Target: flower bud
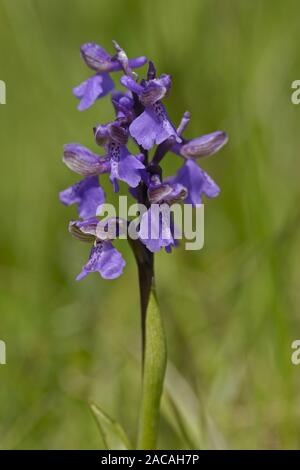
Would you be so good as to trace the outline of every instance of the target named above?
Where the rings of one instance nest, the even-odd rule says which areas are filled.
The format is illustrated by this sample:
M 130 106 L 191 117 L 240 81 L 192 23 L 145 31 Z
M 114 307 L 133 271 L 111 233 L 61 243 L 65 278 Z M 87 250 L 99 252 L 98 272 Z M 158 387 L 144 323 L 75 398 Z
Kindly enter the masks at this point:
M 96 240 L 96 231 L 97 225 L 99 221 L 95 218 L 93 218 L 83 221 L 71 221 L 69 224 L 69 231 L 72 236 L 80 241 L 92 243 Z
M 177 183 L 173 183 L 172 186 L 172 192 L 168 195 L 167 200 L 167 202 L 172 203 L 179 202 L 185 200 L 188 194 L 188 191 L 186 187 L 181 184 Z
M 97 125 L 97 126 L 93 128 L 95 140 L 96 142 L 99 146 L 103 146 L 107 144 L 109 140 L 109 126 L 107 125 Z
M 154 63 L 150 60 L 149 62 L 147 75 L 147 79 L 150 80 L 155 79 L 156 77 L 156 69 Z
M 66 165 L 73 171 L 83 176 L 92 176 L 101 174 L 109 171 L 109 162 L 105 159 L 100 157 L 92 152 L 88 149 L 78 144 L 68 144 L 64 146 L 64 153 L 63 160 Z
M 122 146 L 127 144 L 128 138 L 128 133 L 127 129 L 126 129 L 117 123 L 112 123 L 109 128 L 110 139 Z
M 81 55 L 86 64 L 92 69 L 98 72 L 109 72 L 111 65 L 111 58 L 109 54 L 100 46 L 94 43 L 86 43 L 81 46 Z
M 153 204 L 158 203 L 166 202 L 170 204 L 172 203 L 181 201 L 185 199 L 187 195 L 187 189 L 183 185 L 176 183 L 172 184 L 164 183 L 156 186 L 150 187 L 148 190 L 148 194 L 149 202 Z
M 180 150 L 180 154 L 186 158 L 190 158 L 195 159 L 212 155 L 222 148 L 228 141 L 228 137 L 226 133 L 222 131 L 218 131 L 205 135 L 199 137 L 191 140 L 181 146 Z
M 169 75 L 163 74 L 159 78 L 151 80 L 147 83 L 144 89 L 140 95 L 140 99 L 141 103 L 145 106 L 150 106 L 162 99 L 166 96 L 171 86 L 171 79 Z

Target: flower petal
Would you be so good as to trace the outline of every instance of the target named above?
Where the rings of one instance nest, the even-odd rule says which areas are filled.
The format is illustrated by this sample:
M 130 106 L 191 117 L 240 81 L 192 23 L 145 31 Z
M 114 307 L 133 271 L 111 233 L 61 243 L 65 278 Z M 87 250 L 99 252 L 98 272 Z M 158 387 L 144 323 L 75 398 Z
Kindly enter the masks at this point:
M 117 179 L 125 182 L 131 187 L 136 187 L 139 183 L 141 179 L 141 172 L 145 167 L 143 163 L 135 156 L 130 154 L 126 146 L 119 147 L 119 153 L 118 157 L 112 156 L 111 161 L 111 174 L 110 178 L 111 182 L 115 185 L 115 190 L 118 189 L 116 183 Z
M 164 106 L 159 101 L 152 106 L 145 108 L 145 111 L 132 122 L 129 128 L 131 136 L 145 149 L 150 150 L 154 144 L 158 145 L 173 135 L 179 143 L 181 140 L 178 136 L 174 127 L 170 121 Z
M 81 272 L 77 277 L 76 280 L 80 280 L 87 276 L 90 272 L 99 272 L 101 276 L 105 279 L 114 279 L 118 277 L 122 274 L 125 264 L 125 262 L 121 254 L 113 247 L 112 242 L 98 242 L 92 247 L 89 259 L 87 263 L 83 268 Z
M 142 215 L 140 224 L 139 237 L 143 244 L 152 252 L 157 252 L 163 247 L 167 248 L 168 247 L 176 246 L 174 239 L 174 226 L 168 205 L 164 204 L 160 205 L 154 204 Z
M 147 57 L 143 56 L 141 56 L 131 59 L 129 59 L 129 67 L 133 69 L 136 68 L 138 68 L 142 66 L 147 63 Z
M 114 82 L 107 73 L 98 73 L 92 77 L 88 79 L 77 87 L 73 89 L 73 93 L 80 101 L 78 106 L 78 110 L 82 111 L 88 108 L 94 104 L 96 100 L 100 99 L 114 89 Z
M 81 218 L 86 219 L 93 217 L 98 213 L 100 207 L 105 201 L 105 194 L 99 183 L 97 176 L 89 176 L 72 186 L 63 191 L 59 195 L 60 199 L 62 203 L 68 206 L 75 203 L 78 204 L 78 213 Z
M 202 203 L 202 194 L 210 198 L 218 196 L 220 189 L 215 182 L 211 179 L 209 175 L 200 168 L 197 163 L 192 160 L 187 160 L 183 166 L 180 169 L 177 174 L 174 178 L 169 178 L 168 181 L 176 182 L 182 184 L 188 191 L 188 195 L 184 202 L 196 205 Z
M 124 86 L 129 90 L 139 95 L 139 94 L 143 92 L 144 88 L 141 84 L 137 83 L 133 78 L 128 75 L 123 75 L 120 80 L 120 83 Z

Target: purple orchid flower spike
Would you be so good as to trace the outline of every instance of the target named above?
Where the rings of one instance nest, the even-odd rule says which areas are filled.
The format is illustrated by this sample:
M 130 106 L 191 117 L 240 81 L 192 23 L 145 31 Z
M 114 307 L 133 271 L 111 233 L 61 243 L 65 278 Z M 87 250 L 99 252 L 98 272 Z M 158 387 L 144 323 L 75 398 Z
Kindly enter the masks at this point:
M 141 179 L 141 172 L 145 167 L 142 162 L 143 156 L 141 155 L 135 156 L 130 153 L 126 146 L 128 139 L 128 131 L 126 127 L 123 127 L 121 122 L 117 121 L 106 125 L 97 126 L 94 130 L 95 137 L 97 144 L 105 146 L 107 153 L 106 158 L 110 163 L 110 181 L 112 182 L 115 193 L 119 190 L 118 181 L 119 180 L 126 182 L 131 187 L 136 187 L 139 183 Z
M 148 198 L 151 205 L 149 209 L 142 215 L 140 223 L 139 238 L 149 251 L 156 252 L 164 247 L 168 253 L 171 251 L 172 247 L 176 246 L 176 230 L 170 210 L 170 206 L 174 203 L 183 201 L 187 195 L 187 190 L 182 184 L 174 183 L 160 183 L 160 179 L 158 175 L 152 175 L 150 178 L 150 184 L 148 190 Z
M 60 199 L 65 205 L 77 204 L 79 217 L 83 220 L 73 221 L 69 224 L 69 232 L 77 239 L 92 245 L 89 258 L 76 279 L 80 280 L 93 272 L 98 272 L 103 279 L 115 279 L 122 274 L 126 262 L 114 245 L 114 239 L 127 238 L 137 263 L 140 297 L 142 336 L 142 365 L 147 374 L 143 376 L 143 380 L 138 448 L 145 449 L 155 449 L 159 424 L 160 402 L 167 359 L 163 324 L 155 291 L 154 254 L 163 248 L 168 252 L 178 245 L 179 238 L 188 238 L 186 220 L 177 203 L 191 204 L 186 209 L 201 204 L 203 195 L 210 198 L 218 196 L 220 190 L 216 183 L 197 165 L 196 159 L 215 154 L 227 141 L 227 134 L 219 131 L 192 139 L 182 137 L 190 120 L 189 112 L 185 112 L 177 130 L 173 125 L 163 104 L 171 87 L 171 77 L 165 73 L 157 77 L 154 62 L 149 62 L 147 76 L 141 80 L 133 70 L 147 63 L 145 57 L 130 59 L 121 47 L 114 41 L 115 54 L 111 55 L 100 46 L 93 43 L 84 44 L 81 48 L 81 55 L 87 65 L 95 74 L 73 90 L 80 102 L 77 109 L 84 110 L 91 106 L 95 101 L 111 92 L 111 100 L 115 113 L 115 120 L 104 125 L 96 125 L 93 130 L 96 143 L 104 149 L 102 156 L 75 142 L 64 146 L 63 162 L 73 171 L 84 176 L 83 180 L 60 193 Z M 104 210 L 111 214 L 116 214 L 116 207 L 104 206 L 105 196 L 98 179 L 101 174 L 108 174 L 115 192 L 119 190 L 118 181 L 127 183 L 129 191 L 139 204 L 128 207 L 128 215 L 134 213 L 134 218 L 127 221 L 114 217 L 99 221 L 96 217 Z M 165 178 L 161 164 L 169 151 L 182 157 L 183 164 L 175 176 Z M 110 73 L 123 70 L 121 84 L 126 88 L 125 92 L 116 91 Z M 201 243 L 186 244 L 186 249 L 201 249 Z M 180 217 L 185 225 L 179 229 L 175 226 Z M 138 150 L 131 152 L 131 144 L 137 144 Z M 125 209 L 119 198 L 119 210 Z M 154 145 L 158 146 L 153 152 L 149 152 Z M 151 354 L 155 350 L 155 362 Z
M 81 48 L 81 55 L 87 66 L 96 72 L 96 74 L 73 89 L 73 93 L 80 101 L 78 108 L 81 112 L 93 105 L 95 101 L 105 96 L 114 89 L 114 83 L 109 74 L 111 72 L 123 70 L 125 61 L 120 51 L 114 56 L 110 56 L 102 47 L 94 43 L 86 43 Z M 147 61 L 147 57 L 137 57 L 137 58 L 127 60 L 128 66 L 132 69 L 143 66 Z
M 131 76 L 122 76 L 121 83 L 132 92 L 138 96 L 141 104 L 145 109 L 131 124 L 129 128 L 130 134 L 145 150 L 150 150 L 154 144 L 158 145 L 167 139 L 173 136 L 179 144 L 181 140 L 169 118 L 166 110 L 161 101 L 169 92 L 171 85 L 171 76 L 164 74 L 157 78 L 152 78 L 142 81 L 139 85 Z M 154 65 L 150 62 L 148 74 L 148 77 L 155 77 L 155 72 Z
M 72 235 L 81 241 L 88 242 L 93 242 L 88 262 L 83 267 L 76 280 L 81 280 L 87 276 L 90 272 L 99 272 L 102 278 L 111 280 L 120 276 L 123 272 L 124 266 L 126 264 L 122 256 L 113 245 L 110 236 L 103 237 L 104 230 L 101 230 L 101 239 L 98 238 L 98 228 L 101 223 L 94 217 L 84 221 L 72 221 L 69 225 L 69 230 Z
M 97 176 L 89 176 L 74 185 L 59 193 L 60 201 L 64 204 L 68 206 L 74 204 L 78 204 L 78 214 L 80 218 L 86 219 L 94 216 L 98 213 L 105 201 L 105 194 L 99 183 Z

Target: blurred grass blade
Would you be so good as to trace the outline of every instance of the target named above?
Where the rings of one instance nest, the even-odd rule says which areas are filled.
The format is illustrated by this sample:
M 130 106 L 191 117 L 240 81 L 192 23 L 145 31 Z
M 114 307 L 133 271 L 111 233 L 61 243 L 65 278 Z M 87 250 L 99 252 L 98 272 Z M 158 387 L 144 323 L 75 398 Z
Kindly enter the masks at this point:
M 198 449 L 203 448 L 203 444 L 201 420 L 199 401 L 192 388 L 186 380 L 172 364 L 168 363 L 166 378 L 165 389 L 162 402 L 162 411 L 169 424 L 180 438 L 185 445 L 190 449 Z
M 217 427 L 207 407 L 202 399 L 197 396 L 193 389 L 182 374 L 170 363 L 168 363 L 165 386 L 162 402 L 162 412 L 165 418 L 171 427 L 188 449 L 226 449 L 227 447 L 224 437 Z
M 90 406 L 92 413 L 96 420 L 106 450 L 128 450 L 132 448 L 129 442 L 129 440 L 125 432 L 118 422 L 109 417 L 100 407 L 93 403 L 91 403 Z

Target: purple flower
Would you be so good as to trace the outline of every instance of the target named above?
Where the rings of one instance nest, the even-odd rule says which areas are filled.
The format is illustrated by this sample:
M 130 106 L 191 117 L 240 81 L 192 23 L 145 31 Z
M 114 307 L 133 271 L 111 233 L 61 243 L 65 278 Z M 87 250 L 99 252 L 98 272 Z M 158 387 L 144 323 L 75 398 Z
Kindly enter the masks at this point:
M 99 183 L 97 176 L 89 176 L 74 185 L 59 193 L 59 197 L 61 202 L 68 206 L 74 204 L 78 204 L 78 214 L 81 218 L 86 219 L 95 216 L 98 212 L 101 206 L 105 201 L 105 194 Z
M 141 179 L 141 172 L 145 167 L 141 160 L 140 156 L 135 156 L 130 153 L 127 148 L 126 145 L 128 138 L 128 131 L 117 122 L 102 126 L 97 126 L 95 129 L 95 138 L 98 143 L 105 146 L 107 153 L 105 159 L 110 162 L 110 180 L 112 183 L 116 193 L 119 189 L 117 179 L 126 182 L 131 187 L 136 187 L 139 183 Z
M 110 241 L 97 241 L 91 250 L 88 262 L 84 265 L 82 270 L 80 274 L 76 277 L 76 280 L 80 280 L 87 276 L 90 272 L 99 272 L 102 278 L 107 279 L 114 279 L 120 276 L 123 272 L 125 262 L 121 254 L 115 249 Z
M 143 106 L 150 106 L 164 98 L 168 94 L 171 87 L 171 77 L 167 74 L 163 74 L 159 77 L 155 79 L 156 72 L 154 66 L 152 62 L 150 62 L 148 72 L 148 80 L 142 80 L 141 83 L 137 83 L 132 76 L 128 75 L 124 75 L 121 79 L 121 84 L 131 91 L 139 96 L 140 101 Z M 152 78 L 149 79 L 150 73 Z
M 80 280 L 87 276 L 90 272 L 98 272 L 105 279 L 114 279 L 118 277 L 122 274 L 125 264 L 125 262 L 122 256 L 114 247 L 109 237 L 101 240 L 97 238 L 97 226 L 102 223 L 95 218 L 84 221 L 72 221 L 69 226 L 70 233 L 76 238 L 82 241 L 93 242 L 88 262 L 83 267 L 81 273 L 77 276 L 76 280 Z
M 189 203 L 195 206 L 202 203 L 202 196 L 203 194 L 211 199 L 219 195 L 220 189 L 215 182 L 211 179 L 209 175 L 200 168 L 194 160 L 187 159 L 182 167 L 180 168 L 175 177 L 167 178 L 167 181 L 173 184 L 178 183 L 184 186 L 187 190 L 187 195 L 185 199 L 185 203 Z
M 79 217 L 84 220 L 70 222 L 69 231 L 75 238 L 92 244 L 90 257 L 77 277 L 78 281 L 91 272 L 99 272 L 104 279 L 114 279 L 122 273 L 125 263 L 121 255 L 113 246 L 113 240 L 121 235 L 123 227 L 134 240 L 139 239 L 137 246 L 148 258 L 147 250 L 156 252 L 163 248 L 169 253 L 182 235 L 177 232 L 174 219 L 178 213 L 175 203 L 183 201 L 194 206 L 201 204 L 203 195 L 210 198 L 218 196 L 220 189 L 216 184 L 196 163 L 197 159 L 214 154 L 227 143 L 228 138 L 226 132 L 218 131 L 192 139 L 186 139 L 182 136 L 190 120 L 190 114 L 185 112 L 177 129 L 173 125 L 162 102 L 168 95 L 171 88 L 171 75 L 164 74 L 157 76 L 154 64 L 150 60 L 146 78 L 141 80 L 133 69 L 143 65 L 148 61 L 144 56 L 129 60 L 123 49 L 114 40 L 115 55 L 110 55 L 100 46 L 94 43 L 86 43 L 81 48 L 81 56 L 88 67 L 93 70 L 94 75 L 74 89 L 74 95 L 81 100 L 77 108 L 83 110 L 91 106 L 95 101 L 111 92 L 111 100 L 115 113 L 115 120 L 106 124 L 95 126 L 93 130 L 96 143 L 103 148 L 102 156 L 75 142 L 64 146 L 63 162 L 74 172 L 81 175 L 85 178 L 60 193 L 60 200 L 66 205 L 77 204 Z M 105 195 L 99 183 L 99 175 L 108 173 L 115 192 L 119 190 L 119 180 L 128 184 L 129 191 L 138 202 L 144 206 L 140 208 L 141 216 L 137 223 L 134 218 L 132 227 L 130 222 L 112 218 L 100 222 L 96 217 L 104 207 Z M 176 175 L 163 179 L 161 162 L 169 151 L 183 157 L 184 163 Z M 120 80 L 122 85 L 126 88 L 125 92 L 115 90 L 110 74 L 122 70 L 124 74 Z M 137 154 L 129 150 L 128 141 L 131 137 L 139 147 Z M 157 147 L 152 155 L 148 152 L 155 144 Z
M 172 247 L 176 245 L 175 237 L 176 229 L 170 209 L 171 204 L 181 201 L 187 197 L 187 190 L 183 185 L 175 183 L 170 184 L 166 183 L 157 183 L 157 179 L 155 176 L 153 184 L 153 177 L 148 190 L 148 198 L 151 205 L 149 209 L 142 215 L 140 223 L 139 237 L 143 244 L 152 252 L 158 252 L 163 246 L 167 252 L 171 251 Z
M 73 90 L 74 95 L 80 100 L 78 107 L 80 111 L 84 110 L 91 106 L 96 100 L 105 96 L 114 89 L 114 83 L 108 74 L 111 72 L 122 70 L 123 66 L 122 61 L 119 56 L 111 56 L 100 46 L 94 43 L 86 43 L 81 48 L 81 55 L 87 66 L 96 72 L 96 74 L 82 83 Z M 131 68 L 135 68 L 144 65 L 147 61 L 147 57 L 139 57 L 134 59 L 128 60 L 128 66 Z
M 143 112 L 132 122 L 129 128 L 130 134 L 144 149 L 149 150 L 156 144 L 158 145 L 167 139 L 173 136 L 179 144 L 181 140 L 169 118 L 166 110 L 160 100 L 165 97 L 169 90 L 171 85 L 171 80 L 169 75 L 163 75 L 159 78 L 155 78 L 138 84 L 132 77 L 124 76 L 121 79 L 121 83 L 134 93 L 138 95 L 141 103 L 145 107 Z

